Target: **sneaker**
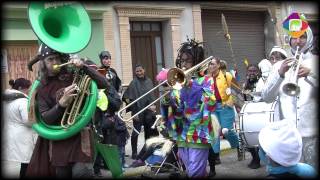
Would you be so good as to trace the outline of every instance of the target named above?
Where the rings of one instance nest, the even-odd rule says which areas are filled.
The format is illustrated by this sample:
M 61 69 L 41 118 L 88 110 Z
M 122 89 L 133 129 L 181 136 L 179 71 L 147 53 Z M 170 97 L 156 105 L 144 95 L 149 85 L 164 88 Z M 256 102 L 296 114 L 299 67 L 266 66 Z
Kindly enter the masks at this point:
M 134 161 L 130 166 L 131 167 L 135 167 L 144 166 L 145 164 L 145 162 L 139 159 L 139 160 Z

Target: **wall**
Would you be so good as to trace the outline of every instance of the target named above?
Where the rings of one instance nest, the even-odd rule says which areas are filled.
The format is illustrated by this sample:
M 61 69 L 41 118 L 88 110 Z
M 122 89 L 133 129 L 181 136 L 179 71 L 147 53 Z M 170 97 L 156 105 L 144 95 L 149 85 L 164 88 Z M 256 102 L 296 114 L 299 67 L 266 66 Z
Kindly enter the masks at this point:
M 103 34 L 102 29 L 102 24 L 101 20 L 92 20 L 91 22 L 92 28 L 92 32 L 91 39 L 89 43 L 86 48 L 79 52 L 79 56 L 82 57 L 87 57 L 97 63 L 98 67 L 100 65 L 100 61 L 98 55 L 102 50 L 104 50 Z
M 181 15 L 180 22 L 181 20 L 181 42 L 185 42 L 187 40 L 187 36 L 189 38 L 194 38 L 193 19 L 192 8 L 192 4 L 188 3 L 183 7 L 185 8 Z
M 0 40 L 14 41 L 29 40 L 33 40 L 37 41 L 38 39 L 30 26 L 27 14 L 28 9 L 27 8 L 28 4 L 21 2 L 16 2 L 12 3 L 5 3 L 2 7 L 3 18 L 2 23 L 2 39 Z M 90 17 L 92 21 L 92 34 L 91 41 L 83 51 L 79 53 L 79 57 L 88 57 L 94 61 L 99 62 L 97 57 L 99 52 L 104 48 L 103 39 L 102 24 L 101 19 L 92 19 L 96 17 L 94 15 L 93 18 Z
M 178 47 L 181 42 L 185 41 L 187 36 L 192 38 L 194 33 L 193 31 L 192 10 L 192 4 L 187 2 L 164 2 L 160 4 L 159 3 L 144 1 L 133 1 L 131 2 L 112 2 L 109 6 L 117 7 L 121 6 L 132 7 L 142 7 L 148 9 L 148 8 L 157 9 L 157 8 L 164 9 L 174 9 L 179 8 L 183 9 L 180 17 L 178 21 L 171 22 L 168 18 L 164 18 L 160 16 L 158 20 L 162 22 L 162 29 L 163 47 L 165 67 L 169 68 L 174 66 L 174 61 L 176 57 L 174 57 L 176 46 L 172 42 L 172 32 L 176 30 L 172 28 L 172 23 L 178 23 L 174 25 L 179 26 L 179 40 Z M 121 56 L 122 53 L 120 37 L 119 20 L 116 8 L 114 8 L 112 13 L 113 17 L 113 22 L 114 40 L 115 52 L 117 56 L 115 61 L 117 62 L 116 67 L 117 72 L 119 72 L 120 78 L 123 78 L 123 74 L 125 77 L 127 73 L 121 72 L 123 71 L 121 62 L 123 63 L 124 59 Z M 150 17 L 138 17 L 142 20 L 150 19 Z M 126 82 L 129 79 L 124 78 Z M 128 20 L 130 21 L 131 16 Z

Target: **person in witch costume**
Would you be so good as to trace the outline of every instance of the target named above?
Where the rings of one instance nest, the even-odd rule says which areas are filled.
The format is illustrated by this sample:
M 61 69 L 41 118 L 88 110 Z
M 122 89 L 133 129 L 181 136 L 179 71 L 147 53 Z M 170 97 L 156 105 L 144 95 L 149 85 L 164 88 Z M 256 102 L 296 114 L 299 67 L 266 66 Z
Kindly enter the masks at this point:
M 74 77 L 74 71 L 68 69 L 63 66 L 58 71 L 53 68 L 54 65 L 59 65 L 68 61 L 85 74 L 89 75 L 92 80 L 96 82 L 99 89 L 104 89 L 110 87 L 110 86 L 106 79 L 98 72 L 80 59 L 71 59 L 68 54 L 61 53 L 54 50 L 44 44 L 40 44 L 39 52 L 33 60 L 28 63 L 28 67 L 32 72 L 32 65 L 39 61 L 40 65 L 40 78 L 39 76 L 40 84 L 32 95 L 30 106 L 29 115 L 30 119 L 34 119 L 35 102 L 38 103 L 39 112 L 44 122 L 49 125 L 56 125 L 60 124 L 61 119 L 67 106 L 71 104 L 76 94 L 77 84 L 72 84 Z M 50 177 L 54 176 L 60 178 L 70 177 L 74 178 L 81 177 L 93 177 L 93 139 L 91 127 L 86 126 L 76 134 L 66 139 L 58 140 L 50 140 L 39 136 L 35 147 L 26 173 L 26 177 Z

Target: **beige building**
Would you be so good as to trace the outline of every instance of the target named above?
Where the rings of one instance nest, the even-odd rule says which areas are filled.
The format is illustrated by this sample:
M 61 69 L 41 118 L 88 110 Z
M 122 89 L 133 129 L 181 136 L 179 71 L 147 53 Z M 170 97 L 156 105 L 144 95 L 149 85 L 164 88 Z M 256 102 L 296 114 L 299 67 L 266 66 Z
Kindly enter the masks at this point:
M 206 56 L 214 55 L 226 60 L 230 65 L 236 64 L 242 81 L 245 77 L 245 66 L 243 62 L 246 58 L 250 63 L 257 63 L 266 56 L 273 45 L 280 45 L 286 48 L 285 33 L 282 27 L 282 22 L 291 12 L 296 11 L 305 14 L 316 37 L 318 37 L 317 10 L 316 3 L 308 2 L 294 2 L 296 3 L 270 1 L 264 2 L 250 2 L 196 1 L 177 2 L 171 1 L 157 1 L 153 2 L 145 1 L 113 1 L 109 2 L 82 3 L 91 18 L 92 34 L 91 41 L 83 51 L 79 52 L 80 56 L 88 57 L 100 65 L 98 55 L 101 50 L 109 50 L 112 55 L 112 65 L 117 71 L 122 81 L 123 85 L 127 85 L 133 78 L 135 64 L 141 64 L 146 68 L 148 76 L 153 79 L 162 67 L 169 68 L 174 67 L 178 48 L 188 38 L 194 38 L 203 43 L 206 50 Z M 27 71 L 26 64 L 35 54 L 38 48 L 38 40 L 28 21 L 28 3 L 8 3 L 3 4 L 2 9 L 3 15 L 2 42 L 3 46 L 2 53 L 3 57 L 2 68 L 3 85 L 7 87 L 9 78 L 26 77 L 34 81 L 37 72 Z M 224 37 L 224 29 L 221 24 L 221 13 L 225 16 L 231 38 L 231 46 L 234 53 L 232 56 L 229 44 Z

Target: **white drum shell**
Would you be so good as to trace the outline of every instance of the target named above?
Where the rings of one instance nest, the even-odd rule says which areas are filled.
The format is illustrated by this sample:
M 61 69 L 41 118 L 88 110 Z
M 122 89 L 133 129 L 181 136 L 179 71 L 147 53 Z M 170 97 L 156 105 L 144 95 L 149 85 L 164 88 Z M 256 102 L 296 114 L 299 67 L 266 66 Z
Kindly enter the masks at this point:
M 247 147 L 257 147 L 259 144 L 258 139 L 258 135 L 261 129 L 271 122 L 278 121 L 279 117 L 278 112 L 274 112 L 277 105 L 278 101 L 272 102 L 274 103 L 256 102 L 246 101 L 241 110 L 239 114 L 240 114 L 240 135 L 244 142 Z

